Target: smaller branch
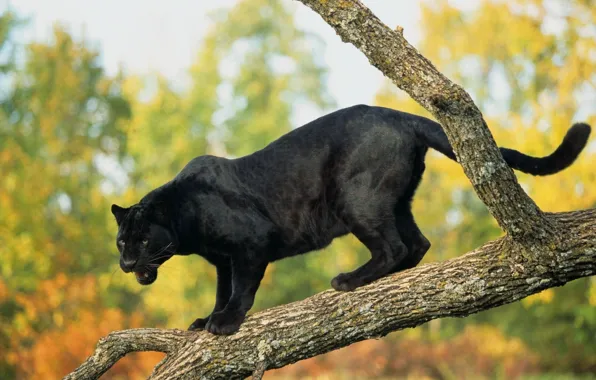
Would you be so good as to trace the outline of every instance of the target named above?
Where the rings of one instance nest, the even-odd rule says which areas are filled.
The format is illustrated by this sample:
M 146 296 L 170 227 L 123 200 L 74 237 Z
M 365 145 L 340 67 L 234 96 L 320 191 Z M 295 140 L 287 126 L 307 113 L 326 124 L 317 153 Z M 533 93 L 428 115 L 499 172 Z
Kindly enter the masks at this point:
M 256 367 L 254 373 L 253 371 L 252 380 L 260 380 L 262 379 L 267 368 L 265 362 L 259 362 Z
M 141 328 L 113 332 L 100 340 L 97 345 L 94 353 L 80 366 L 73 372 L 65 377 L 64 380 L 85 379 L 97 379 L 107 371 L 119 360 L 129 352 L 150 351 L 162 352 L 168 354 L 175 352 L 181 344 L 187 337 L 193 335 L 190 332 L 177 330 L 164 330 L 152 328 Z

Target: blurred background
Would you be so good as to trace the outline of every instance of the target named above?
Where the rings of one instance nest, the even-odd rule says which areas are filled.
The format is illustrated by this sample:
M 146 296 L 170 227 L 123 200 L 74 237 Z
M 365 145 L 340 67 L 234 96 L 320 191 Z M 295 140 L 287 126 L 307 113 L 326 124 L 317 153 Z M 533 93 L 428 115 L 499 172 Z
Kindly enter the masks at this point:
M 234 157 L 253 152 L 291 129 L 335 109 L 359 103 L 376 104 L 429 116 L 425 111 L 387 81 L 356 48 L 346 44 L 312 11 L 293 0 L 141 1 L 13 0 L 0 5 L 0 379 L 56 379 L 75 369 L 93 350 L 98 339 L 112 330 L 144 326 L 185 328 L 196 318 L 209 314 L 214 302 L 216 272 L 199 257 L 173 258 L 162 267 L 158 281 L 146 288 L 119 270 L 115 238 L 117 227 L 108 208 L 113 203 L 128 205 L 171 178 L 194 156 L 206 153 Z M 596 0 L 365 1 L 389 27 L 403 26 L 406 38 L 452 79 L 466 87 L 482 110 L 499 145 L 538 155 L 548 154 L 558 145 L 572 121 L 596 122 Z M 266 374 L 267 379 L 516 379 L 596 379 L 596 278 L 586 278 L 465 319 L 443 319 L 381 339 L 364 342 Z M 457 164 L 431 151 L 427 159 L 427 170 L 414 204 L 414 215 L 433 245 L 424 262 L 450 259 L 502 234 Z M 269 265 L 253 311 L 302 299 L 330 287 L 330 279 L 341 271 L 353 269 L 368 258 L 368 252 L 350 235 L 323 251 Z M 543 210 L 552 212 L 596 207 L 595 138 L 573 167 L 553 177 L 535 178 L 517 173 L 522 184 Z M 162 356 L 158 352 L 128 355 L 103 377 L 110 379 L 145 378 Z

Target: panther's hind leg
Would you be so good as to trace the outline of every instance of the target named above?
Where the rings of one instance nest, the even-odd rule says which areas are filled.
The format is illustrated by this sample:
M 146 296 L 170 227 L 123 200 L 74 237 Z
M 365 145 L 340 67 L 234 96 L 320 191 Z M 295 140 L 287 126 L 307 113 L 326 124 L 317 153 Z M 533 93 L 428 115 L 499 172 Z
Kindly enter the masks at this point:
M 361 225 L 355 227 L 351 232 L 371 251 L 371 259 L 366 263 L 354 271 L 347 273 L 341 273 L 332 280 L 332 285 L 334 289 L 344 291 L 350 291 L 358 287 L 372 282 L 388 274 L 406 258 L 408 254 L 407 249 L 400 237 L 400 235 L 395 225 L 392 221 L 387 221 L 386 223 L 374 229 L 368 228 Z
M 415 222 L 411 211 L 409 201 L 403 205 L 400 204 L 396 209 L 396 226 L 409 252 L 408 256 L 398 264 L 396 266 L 391 272 L 397 272 L 415 267 L 423 258 L 430 248 L 431 244 L 427 238 L 422 233 Z

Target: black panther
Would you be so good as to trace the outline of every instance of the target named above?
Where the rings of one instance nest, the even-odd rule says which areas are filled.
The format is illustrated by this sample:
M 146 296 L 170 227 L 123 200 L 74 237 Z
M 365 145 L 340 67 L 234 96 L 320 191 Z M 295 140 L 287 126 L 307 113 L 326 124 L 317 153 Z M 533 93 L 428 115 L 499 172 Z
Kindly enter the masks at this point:
M 424 159 L 429 146 L 456 161 L 455 156 L 441 125 L 426 118 L 386 108 L 358 105 L 330 113 L 288 133 L 262 149 L 244 157 L 229 159 L 207 155 L 194 158 L 169 182 L 147 194 L 139 203 L 128 208 L 112 205 L 112 211 L 119 227 L 117 238 L 121 270 L 135 273 L 138 283 L 148 285 L 156 280 L 159 266 L 174 255 L 198 254 L 217 268 L 217 287 L 215 307 L 209 317 L 197 319 L 188 329 L 205 329 L 215 334 L 231 334 L 237 331 L 251 306 L 267 265 L 273 261 L 323 248 L 335 238 L 352 232 L 370 251 L 371 259 L 353 272 L 338 274 L 330 283 L 337 291 L 349 291 L 394 272 L 405 270 L 418 264 L 431 245 L 415 224 L 410 205 L 425 168 Z M 511 168 L 534 175 L 550 175 L 570 166 L 585 146 L 591 130 L 587 124 L 577 123 L 570 128 L 561 144 L 551 155 L 541 158 L 531 157 L 514 150 L 501 148 L 501 153 Z

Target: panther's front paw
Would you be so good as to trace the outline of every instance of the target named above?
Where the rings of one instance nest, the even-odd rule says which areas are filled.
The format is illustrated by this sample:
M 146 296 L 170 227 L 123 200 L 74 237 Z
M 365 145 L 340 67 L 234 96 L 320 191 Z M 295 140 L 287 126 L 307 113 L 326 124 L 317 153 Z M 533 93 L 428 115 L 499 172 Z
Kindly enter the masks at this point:
M 210 332 L 216 335 L 230 335 L 236 332 L 239 328 L 245 318 L 245 314 L 238 312 L 228 311 L 224 311 L 215 313 L 212 314 L 207 324 L 205 329 Z
M 342 273 L 333 278 L 331 282 L 331 286 L 337 291 L 351 291 L 362 285 L 359 279 L 344 273 Z
M 204 318 L 198 318 L 189 326 L 188 330 L 191 331 L 197 330 L 201 330 L 205 329 L 205 328 L 208 323 L 211 316 L 208 316 Z

